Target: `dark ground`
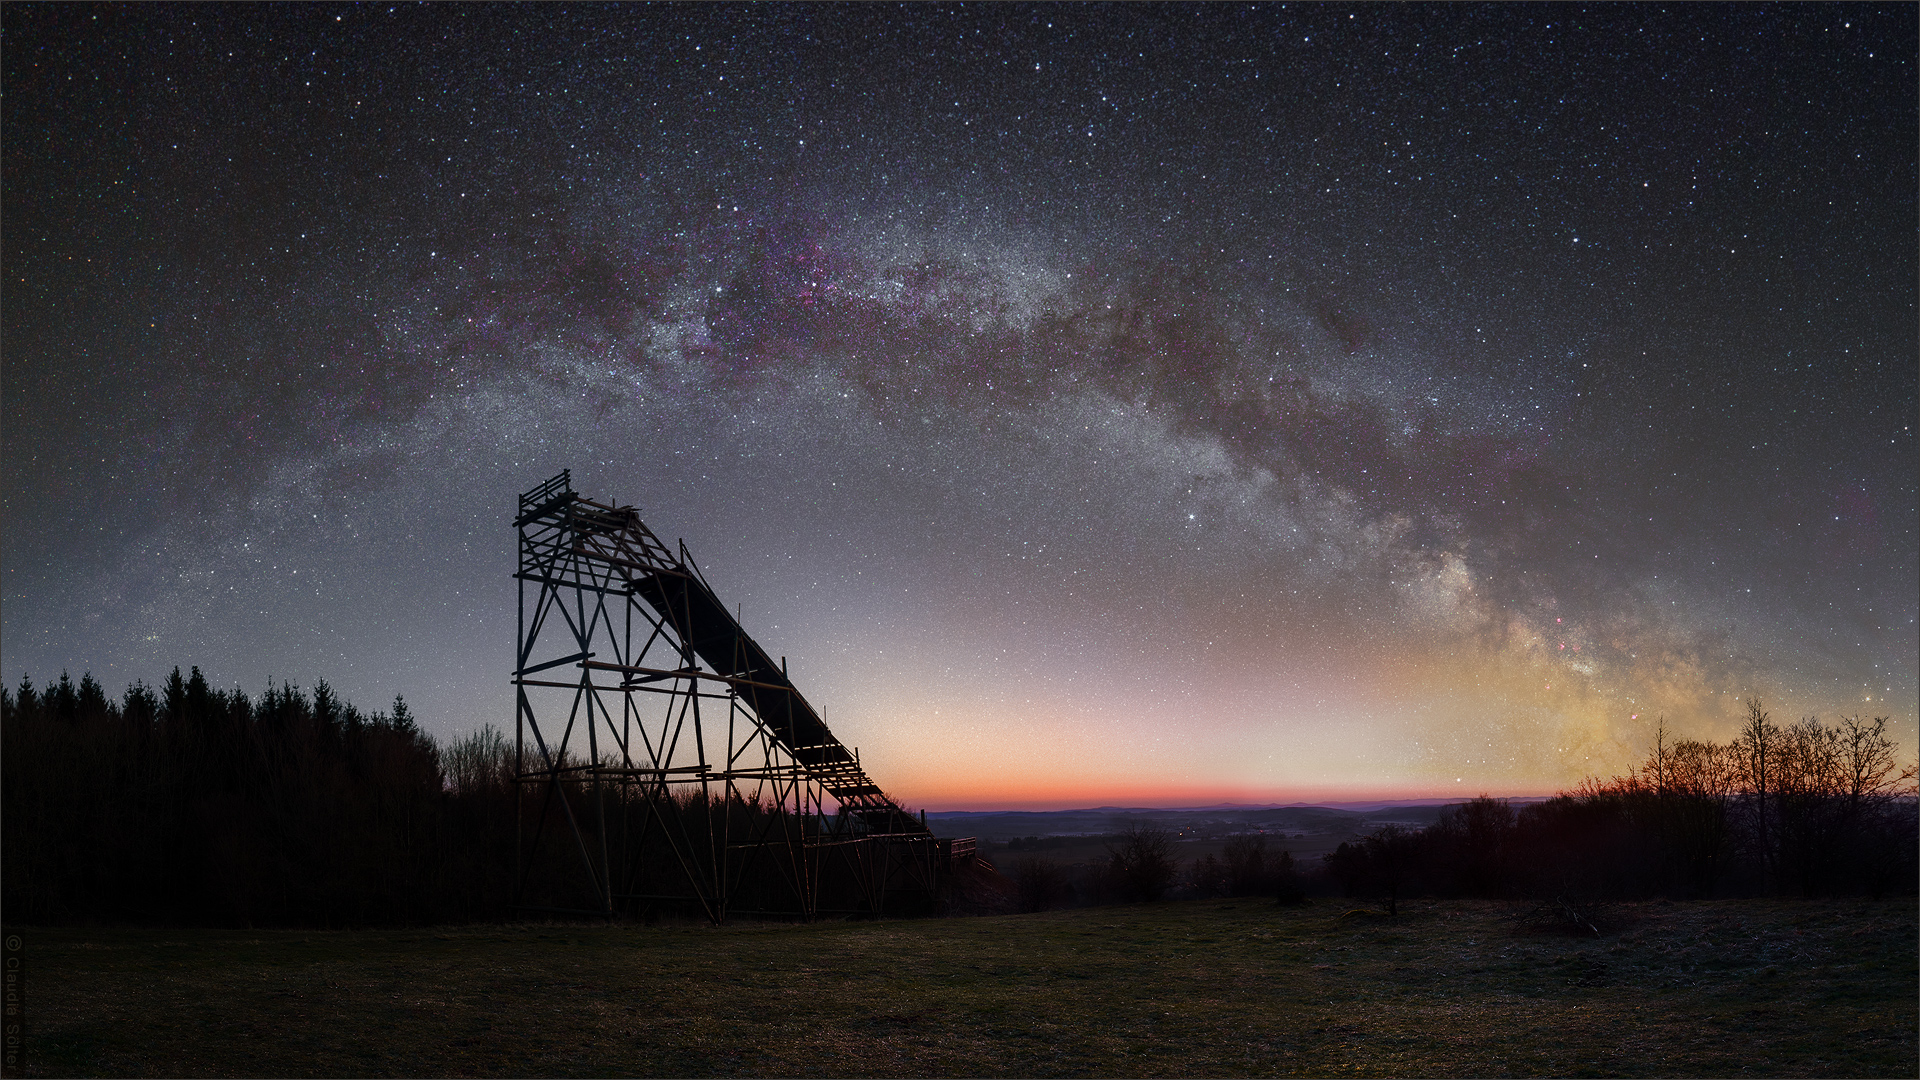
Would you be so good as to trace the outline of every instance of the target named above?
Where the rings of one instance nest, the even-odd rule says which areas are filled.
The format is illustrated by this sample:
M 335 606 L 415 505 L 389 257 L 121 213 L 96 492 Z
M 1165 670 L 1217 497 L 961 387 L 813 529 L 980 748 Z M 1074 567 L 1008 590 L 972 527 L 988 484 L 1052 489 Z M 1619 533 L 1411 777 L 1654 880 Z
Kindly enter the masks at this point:
M 1492 902 L 1411 902 L 1395 920 L 1333 900 L 1295 909 L 1247 899 L 1191 901 L 1001 917 L 805 925 L 511 926 L 339 932 L 26 928 L 27 1075 L 771 1075 L 1269 1075 L 1915 1076 L 1920 980 L 1913 901 L 1733 901 L 1615 905 L 1596 936 L 1567 933 Z

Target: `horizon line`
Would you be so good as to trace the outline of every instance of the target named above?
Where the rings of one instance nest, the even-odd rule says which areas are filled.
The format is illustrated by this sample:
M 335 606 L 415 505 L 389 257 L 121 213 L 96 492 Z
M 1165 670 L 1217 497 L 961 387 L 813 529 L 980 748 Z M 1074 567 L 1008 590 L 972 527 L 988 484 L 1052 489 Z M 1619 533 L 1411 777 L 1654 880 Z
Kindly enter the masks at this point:
M 1004 807 L 984 809 L 925 809 L 929 815 L 1032 813 L 1038 814 L 1102 812 L 1114 813 L 1157 812 L 1247 811 L 1306 808 L 1346 809 L 1362 807 L 1376 808 L 1456 805 L 1484 797 L 1508 802 L 1549 800 L 1565 792 L 1530 794 L 1455 796 L 1451 797 L 1417 796 L 1365 799 L 1303 800 L 1281 803 L 1243 803 L 1227 801 L 1201 805 L 1131 805 L 1063 806 L 1050 809 L 1035 809 L 1031 807 Z

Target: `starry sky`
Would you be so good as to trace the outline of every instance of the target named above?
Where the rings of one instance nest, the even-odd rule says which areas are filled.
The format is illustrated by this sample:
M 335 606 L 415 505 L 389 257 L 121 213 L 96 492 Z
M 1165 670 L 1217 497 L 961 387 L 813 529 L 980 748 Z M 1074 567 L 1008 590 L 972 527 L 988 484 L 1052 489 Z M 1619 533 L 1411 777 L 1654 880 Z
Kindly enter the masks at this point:
M 1754 695 L 1780 720 L 1884 715 L 1911 757 L 1920 664 L 1916 475 L 1916 7 L 1874 6 L 94 6 L 8 4 L 4 22 L 4 450 L 0 678 L 92 671 L 111 691 L 196 663 L 221 687 L 326 681 L 369 708 L 402 694 L 438 738 L 512 721 L 514 498 L 565 467 L 583 494 L 636 505 L 657 534 L 686 540 L 708 579 L 896 799 L 937 810 L 1543 793 L 1637 761 L 1658 718 L 1685 736 L 1726 738 Z

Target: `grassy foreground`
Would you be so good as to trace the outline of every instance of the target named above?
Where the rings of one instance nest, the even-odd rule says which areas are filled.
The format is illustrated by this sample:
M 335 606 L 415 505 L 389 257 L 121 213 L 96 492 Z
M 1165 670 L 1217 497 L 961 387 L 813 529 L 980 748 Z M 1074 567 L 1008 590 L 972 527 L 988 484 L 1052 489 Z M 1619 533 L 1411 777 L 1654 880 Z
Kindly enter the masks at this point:
M 1619 906 L 1607 937 L 1569 937 L 1525 926 L 1500 904 L 1411 903 L 1392 921 L 1332 902 L 1290 909 L 1255 900 L 1211 900 L 991 918 L 801 925 L 606 927 L 538 925 L 409 931 L 307 932 L 26 929 L 27 1075 L 750 1075 L 907 1076 L 930 1075 L 1632 1075 L 1915 1076 L 1920 980 L 1913 901 L 1737 901 Z

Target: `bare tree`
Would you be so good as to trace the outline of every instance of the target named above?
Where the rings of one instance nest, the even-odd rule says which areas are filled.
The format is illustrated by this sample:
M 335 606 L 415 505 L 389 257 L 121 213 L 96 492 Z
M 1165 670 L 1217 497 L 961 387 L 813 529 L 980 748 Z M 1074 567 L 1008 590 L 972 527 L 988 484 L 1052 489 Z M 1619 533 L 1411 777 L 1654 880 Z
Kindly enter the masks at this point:
M 1273 879 L 1277 901 L 1284 905 L 1300 904 L 1306 902 L 1306 895 L 1303 881 L 1291 852 L 1283 849 L 1274 861 Z
M 1857 717 L 1842 719 L 1839 729 L 1839 769 L 1846 830 L 1857 878 L 1852 884 L 1877 896 L 1902 881 L 1912 883 L 1916 824 L 1912 801 L 1915 791 L 1916 765 L 1899 763 L 1895 744 L 1886 736 L 1887 717 L 1876 717 L 1867 722 Z
M 1184 888 L 1191 896 L 1206 897 L 1230 895 L 1232 891 L 1228 867 L 1215 854 L 1209 853 L 1191 861 L 1185 876 Z
M 1019 910 L 1023 912 L 1039 912 L 1058 907 L 1065 901 L 1068 890 L 1067 875 L 1055 861 L 1028 854 L 1015 862 L 1011 869 L 1016 886 Z
M 1397 916 L 1397 898 L 1409 887 L 1418 856 L 1419 833 L 1387 823 L 1365 838 L 1363 842 L 1377 885 L 1386 895 L 1389 916 Z
M 1356 843 L 1343 843 L 1332 853 L 1323 857 L 1330 873 L 1341 882 L 1348 895 L 1379 894 L 1386 898 L 1389 916 L 1397 916 L 1397 900 L 1412 885 L 1420 853 L 1421 834 L 1387 823 Z
M 456 794 L 473 794 L 504 788 L 511 780 L 511 746 L 501 731 L 488 722 L 479 730 L 442 748 L 440 754 L 442 768 L 449 790 Z
M 1734 746 L 1684 740 L 1667 746 L 1664 779 L 1658 798 L 1659 829 L 1667 846 L 1672 870 L 1683 887 L 1696 896 L 1710 893 L 1723 868 L 1730 835 L 1729 811 L 1738 783 L 1738 755 Z
M 1863 722 L 1858 716 L 1843 719 L 1839 730 L 1838 765 L 1847 798 L 1856 806 L 1883 794 L 1896 793 L 1909 781 L 1916 778 L 1915 766 L 1901 766 L 1896 757 L 1897 748 L 1886 735 L 1887 717 L 1879 717 Z
M 1166 830 L 1150 824 L 1132 823 L 1123 830 L 1116 843 L 1109 843 L 1110 868 L 1117 886 L 1124 896 L 1132 900 L 1154 900 L 1160 898 L 1177 875 L 1178 865 L 1173 856 L 1173 837 Z
M 1747 701 L 1748 717 L 1736 742 L 1746 788 L 1751 796 L 1758 841 L 1758 851 L 1762 893 L 1766 891 L 1767 869 L 1775 857 L 1769 826 L 1770 811 L 1769 800 L 1777 771 L 1781 732 L 1777 725 L 1773 724 L 1759 699 L 1753 698 Z
M 1273 874 L 1265 836 L 1239 836 L 1228 839 L 1224 852 L 1229 893 L 1236 896 L 1263 895 L 1273 886 Z

